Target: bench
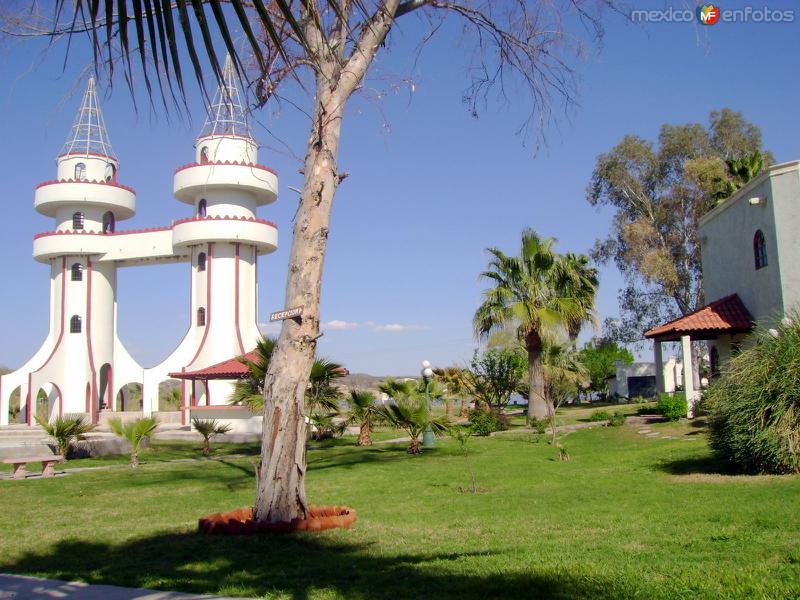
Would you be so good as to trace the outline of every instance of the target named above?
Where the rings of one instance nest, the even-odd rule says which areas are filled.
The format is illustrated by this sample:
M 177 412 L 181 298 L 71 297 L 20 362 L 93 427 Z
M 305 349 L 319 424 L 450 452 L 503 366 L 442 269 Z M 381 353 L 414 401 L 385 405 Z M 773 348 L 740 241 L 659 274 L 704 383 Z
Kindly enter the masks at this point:
M 45 455 L 29 457 L 18 457 L 6 458 L 1 461 L 5 464 L 11 464 L 14 466 L 13 475 L 13 479 L 25 479 L 27 474 L 26 469 L 27 463 L 41 462 L 42 466 L 41 477 L 51 477 L 55 475 L 54 464 L 64 462 L 63 456 L 52 455 Z

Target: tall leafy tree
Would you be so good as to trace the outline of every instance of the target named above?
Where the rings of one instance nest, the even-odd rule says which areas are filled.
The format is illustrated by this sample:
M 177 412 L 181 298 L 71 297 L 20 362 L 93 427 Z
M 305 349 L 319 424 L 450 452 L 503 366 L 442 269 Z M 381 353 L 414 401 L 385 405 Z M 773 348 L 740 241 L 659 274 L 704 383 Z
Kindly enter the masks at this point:
M 568 53 L 582 51 L 586 43 L 575 32 L 586 31 L 594 40 L 602 34 L 598 10 L 615 5 L 614 0 L 573 0 L 565 5 L 529 0 L 510 2 L 474 2 L 470 0 L 227 0 L 179 0 L 155 2 L 148 0 L 54 0 L 51 25 L 42 27 L 42 13 L 24 12 L 3 28 L 25 35 L 47 35 L 51 41 L 64 36 L 89 37 L 98 75 L 120 72 L 133 93 L 133 82 L 142 80 L 151 99 L 161 99 L 164 107 L 186 105 L 186 76 L 193 76 L 203 90 L 208 74 L 200 57 L 208 58 L 214 78 L 221 79 L 220 48 L 229 52 L 260 108 L 276 96 L 308 115 L 309 131 L 300 137 L 307 143 L 302 169 L 304 180 L 295 215 L 284 306 L 303 306 L 302 324 L 285 320 L 264 383 L 265 406 L 261 466 L 254 516 L 257 521 L 277 522 L 306 517 L 304 401 L 320 331 L 319 310 L 322 276 L 334 195 L 345 176 L 338 164 L 340 137 L 350 99 L 360 89 L 377 56 L 391 51 L 390 35 L 400 20 L 419 15 L 419 43 L 455 28 L 440 25 L 453 20 L 463 26 L 462 42 L 469 79 L 464 97 L 470 111 L 477 116 L 493 98 L 509 99 L 503 87 L 512 82 L 531 102 L 522 131 L 541 131 L 558 99 L 570 103 L 575 85 Z M 233 31 L 241 31 L 245 49 L 234 40 Z
M 740 186 L 759 169 L 772 161 L 771 154 L 762 151 L 761 131 L 738 113 L 727 108 L 710 114 L 709 124 L 663 125 L 656 143 L 634 135 L 626 135 L 616 147 L 598 157 L 587 191 L 587 199 L 591 205 L 612 207 L 614 214 L 608 237 L 597 242 L 593 257 L 600 263 L 614 261 L 626 282 L 619 295 L 621 319 L 606 322 L 606 334 L 622 342 L 638 342 L 648 328 L 695 310 L 704 304 L 698 224 L 698 219 Z
M 574 330 L 577 323 L 587 318 L 586 306 L 593 306 L 596 287 L 584 288 L 573 280 L 574 270 L 564 266 L 565 257 L 553 251 L 554 238 L 543 239 L 535 231 L 528 229 L 523 232 L 519 256 L 508 256 L 496 248 L 487 249 L 491 257 L 488 269 L 481 275 L 493 284 L 484 293 L 484 300 L 475 313 L 473 321 L 475 332 L 480 337 L 487 337 L 495 330 L 514 329 L 528 356 L 528 375 L 529 399 L 528 420 L 547 417 L 551 410 L 546 396 L 542 354 L 546 337 L 555 339 Z
M 527 372 L 527 362 L 524 356 L 515 349 L 503 349 L 490 348 L 480 355 L 476 349 L 466 375 L 467 387 L 477 404 L 482 403 L 493 410 L 502 411 L 507 407 L 512 395 L 518 392 L 521 382 L 525 379 Z
M 587 342 L 579 352 L 579 358 L 588 370 L 590 392 L 604 394 L 608 392 L 608 380 L 616 375 L 616 362 L 621 361 L 628 364 L 633 362 L 634 358 L 631 352 L 625 348 L 618 345 L 614 340 L 606 339 L 598 339 Z

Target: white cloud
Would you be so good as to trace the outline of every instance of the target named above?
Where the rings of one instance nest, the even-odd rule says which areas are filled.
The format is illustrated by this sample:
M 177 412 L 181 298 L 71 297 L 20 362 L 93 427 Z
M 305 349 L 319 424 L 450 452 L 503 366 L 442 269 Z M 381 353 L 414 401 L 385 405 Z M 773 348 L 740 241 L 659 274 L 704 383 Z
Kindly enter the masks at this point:
M 321 324 L 323 329 L 340 330 L 358 329 L 364 325 L 354 322 L 349 322 L 341 320 L 330 320 L 332 321 L 325 322 Z
M 422 325 L 408 324 L 409 325 L 393 323 L 394 324 L 376 325 L 373 327 L 373 331 L 386 332 L 398 332 L 417 331 L 430 329 L 430 327 Z
M 259 328 L 262 333 L 267 334 L 272 334 L 277 335 L 280 331 L 282 323 L 280 322 L 271 322 L 267 323 L 259 323 Z

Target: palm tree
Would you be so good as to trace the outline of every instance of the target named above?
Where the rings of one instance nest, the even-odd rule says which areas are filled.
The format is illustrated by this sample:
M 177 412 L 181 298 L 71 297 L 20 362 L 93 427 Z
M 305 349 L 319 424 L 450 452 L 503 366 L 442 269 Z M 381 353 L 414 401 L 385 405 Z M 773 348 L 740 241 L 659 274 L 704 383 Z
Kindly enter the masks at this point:
M 192 423 L 197 432 L 201 434 L 204 438 L 202 454 L 207 457 L 210 453 L 210 439 L 215 436 L 227 433 L 232 427 L 228 424 L 221 424 L 216 419 L 204 420 L 193 418 Z
M 443 368 L 434 369 L 434 373 L 442 385 L 446 406 L 446 414 L 448 419 L 454 418 L 454 399 L 461 399 L 461 407 L 460 416 L 465 416 L 467 389 L 465 382 L 465 370 L 457 366 L 451 366 Z
M 491 281 L 493 286 L 484 292 L 484 300 L 475 313 L 473 324 L 477 336 L 484 338 L 494 331 L 513 326 L 528 355 L 528 385 L 530 392 L 527 420 L 530 426 L 534 418 L 546 418 L 552 410 L 546 397 L 542 355 L 545 336 L 555 336 L 580 328 L 576 325 L 586 319 L 588 303 L 581 283 L 574 281 L 574 269 L 564 264 L 565 258 L 553 251 L 554 238 L 542 239 L 533 229 L 523 231 L 520 256 L 508 256 L 496 248 L 487 249 L 492 257 L 487 271 L 482 273 L 482 277 Z M 577 290 L 583 290 L 580 297 L 575 297 Z
M 368 446 L 372 445 L 372 440 L 371 436 L 376 423 L 383 419 L 383 414 L 380 408 L 375 404 L 376 398 L 371 392 L 365 391 L 352 390 L 347 398 L 350 411 L 345 423 L 349 425 L 355 424 L 359 425 L 360 429 L 357 446 Z
M 52 422 L 48 422 L 38 416 L 35 417 L 37 422 L 45 431 L 50 436 L 55 440 L 60 455 L 66 458 L 73 444 L 77 441 L 84 439 L 86 433 L 90 432 L 96 428 L 95 424 L 85 422 L 84 417 L 79 415 L 67 415 L 63 417 L 59 415 Z
M 558 267 L 561 271 L 559 277 L 564 285 L 564 292 L 566 296 L 575 300 L 579 308 L 579 314 L 572 318 L 567 319 L 566 328 L 570 340 L 576 340 L 584 323 L 589 322 L 594 323 L 596 319 L 595 306 L 595 298 L 599 283 L 598 270 L 591 265 L 589 257 L 582 254 L 577 255 L 571 252 L 567 252 L 562 259 L 557 262 Z
M 131 468 L 138 468 L 138 453 L 143 439 L 152 435 L 158 425 L 158 421 L 153 417 L 146 417 L 124 423 L 119 419 L 114 419 L 109 422 L 109 426 L 114 434 L 126 440 L 130 443 L 131 447 L 130 453 L 131 457 Z
M 252 413 L 257 414 L 263 411 L 264 401 L 264 384 L 271 357 L 276 344 L 276 340 L 268 337 L 262 337 L 257 341 L 256 350 L 256 360 L 250 360 L 243 356 L 237 359 L 247 367 L 248 374 L 245 378 L 237 381 L 229 401 L 234 405 L 247 406 Z M 314 361 L 306 391 L 306 405 L 312 413 L 319 408 L 335 411 L 338 407 L 340 392 L 334 384 L 335 380 L 345 376 L 347 372 L 342 365 L 323 358 L 319 358 Z
M 418 454 L 422 452 L 420 437 L 425 430 L 430 426 L 435 435 L 440 435 L 448 431 L 449 423 L 445 417 L 434 417 L 427 409 L 424 398 L 413 397 L 384 406 L 380 409 L 382 416 L 396 427 L 402 429 L 410 436 L 411 440 L 407 450 L 408 454 Z

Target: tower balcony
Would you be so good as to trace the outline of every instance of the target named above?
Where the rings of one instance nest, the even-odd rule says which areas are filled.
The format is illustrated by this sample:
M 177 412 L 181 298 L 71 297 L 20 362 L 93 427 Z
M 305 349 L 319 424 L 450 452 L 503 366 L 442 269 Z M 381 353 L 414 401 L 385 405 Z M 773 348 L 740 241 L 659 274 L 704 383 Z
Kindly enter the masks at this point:
M 105 210 L 112 210 L 118 219 L 130 218 L 135 212 L 135 191 L 131 188 L 112 181 L 62 179 L 43 182 L 36 187 L 34 206 L 39 213 L 54 218 L 59 208 L 79 204 L 90 204 Z
M 45 263 L 52 258 L 65 255 L 98 255 L 106 253 L 109 247 L 109 236 L 98 232 L 61 230 L 51 232 L 41 233 L 34 236 L 33 247 L 33 256 L 37 261 Z
M 277 173 L 265 166 L 249 163 L 225 162 L 191 163 L 183 166 L 176 170 L 174 177 L 174 196 L 179 200 L 188 204 L 194 204 L 197 197 L 202 196 L 206 190 L 220 190 L 226 188 L 237 188 L 253 195 L 259 207 L 273 202 L 277 199 L 278 183 Z
M 255 246 L 260 254 L 266 254 L 275 251 L 278 245 L 278 232 L 277 227 L 274 223 L 262 219 L 225 216 L 227 217 L 197 217 L 176 221 L 172 227 L 174 248 L 211 242 L 225 242 L 246 244 Z

